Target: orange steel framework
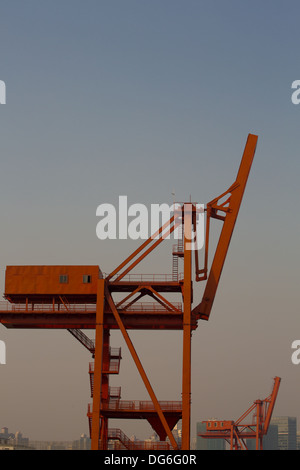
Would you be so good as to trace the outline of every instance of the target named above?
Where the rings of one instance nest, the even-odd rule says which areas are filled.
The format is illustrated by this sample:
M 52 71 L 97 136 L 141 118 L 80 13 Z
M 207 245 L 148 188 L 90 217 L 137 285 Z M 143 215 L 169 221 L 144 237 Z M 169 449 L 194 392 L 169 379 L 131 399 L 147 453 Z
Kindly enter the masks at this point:
M 198 324 L 198 319 L 208 321 L 246 185 L 257 145 L 257 136 L 249 133 L 236 179 L 229 189 L 206 205 L 205 249 L 202 268 L 200 263 L 196 237 L 197 230 L 198 205 L 192 202 L 179 204 L 169 221 L 165 224 L 106 277 L 97 266 L 8 266 L 6 271 L 5 297 L 8 302 L 0 311 L 0 322 L 8 328 L 65 328 L 83 345 L 91 352 L 94 362 L 90 365 L 91 391 L 93 402 L 88 409 L 91 440 L 92 450 L 106 449 L 113 435 L 124 443 L 128 442 L 120 430 L 111 431 L 107 425 L 111 418 L 146 419 L 160 437 L 162 448 L 166 443 L 176 450 L 180 447 L 172 432 L 177 422 L 182 419 L 181 450 L 190 450 L 191 390 L 191 336 Z M 156 330 L 183 330 L 182 369 L 182 402 L 162 402 L 158 400 L 127 330 Z M 120 390 L 109 386 L 109 376 L 119 372 L 121 351 L 110 346 L 110 330 L 120 330 L 150 397 L 150 401 L 124 401 L 120 399 Z M 167 275 L 137 275 L 130 272 L 169 236 L 176 230 L 181 230 L 182 235 L 173 251 L 173 272 Z M 208 255 L 211 219 L 219 219 L 223 224 L 212 263 L 208 268 Z M 195 281 L 206 281 L 201 303 L 193 307 L 193 282 L 192 267 L 194 263 Z M 166 297 L 175 293 L 181 295 L 182 303 L 176 304 Z M 82 329 L 95 329 L 95 342 L 86 336 Z M 183 259 L 183 276 L 178 273 L 178 258 Z M 149 304 L 139 301 L 145 296 L 150 296 L 154 303 Z M 114 301 L 115 295 L 122 296 Z M 191 240 L 195 242 L 191 250 Z
M 275 376 L 272 393 L 268 397 L 263 400 L 258 400 L 254 401 L 252 406 L 236 421 L 221 421 L 215 420 L 203 421 L 206 425 L 206 432 L 198 433 L 199 437 L 210 439 L 223 439 L 230 443 L 230 450 L 248 450 L 245 439 L 256 439 L 256 450 L 263 450 L 263 436 L 267 434 L 272 415 L 279 389 L 281 378 Z M 252 422 L 244 421 L 252 412 Z

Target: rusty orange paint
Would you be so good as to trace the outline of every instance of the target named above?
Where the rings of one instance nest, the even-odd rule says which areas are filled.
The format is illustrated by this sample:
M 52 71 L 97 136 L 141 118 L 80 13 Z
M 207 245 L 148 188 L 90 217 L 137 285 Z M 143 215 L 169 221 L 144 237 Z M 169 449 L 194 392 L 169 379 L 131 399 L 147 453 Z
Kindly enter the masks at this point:
M 133 418 L 146 419 L 164 440 L 167 435 L 173 449 L 179 448 L 171 429 L 182 418 L 182 450 L 190 450 L 191 400 L 191 337 L 200 319 L 208 320 L 211 312 L 221 274 L 247 182 L 256 147 L 257 136 L 249 134 L 236 180 L 227 191 L 206 205 L 206 236 L 203 268 L 199 266 L 198 252 L 195 250 L 195 266 L 193 267 L 193 254 L 187 246 L 192 232 L 196 234 L 196 203 L 184 203 L 163 226 L 105 277 L 97 266 L 8 266 L 6 270 L 5 295 L 10 308 L 0 309 L 0 322 L 10 328 L 64 328 L 72 330 L 72 334 L 93 353 L 94 362 L 92 388 L 93 407 L 89 406 L 88 415 L 93 450 L 107 449 L 109 436 L 108 420 L 112 418 Z M 144 330 L 182 330 L 183 337 L 182 358 L 182 379 L 181 402 L 175 401 L 160 402 L 151 384 L 128 332 L 129 329 Z M 120 355 L 113 352 L 110 346 L 110 329 L 119 329 L 122 335 L 152 402 L 152 408 L 145 402 L 138 402 L 135 413 L 133 407 L 130 413 L 121 406 L 122 402 L 110 395 L 109 374 L 119 373 Z M 172 233 L 182 224 L 184 231 L 184 241 L 172 252 L 173 260 L 181 258 L 184 264 L 182 277 L 177 271 L 178 265 L 174 263 L 172 274 L 135 275 L 131 272 L 164 241 L 167 235 Z M 223 225 L 212 264 L 209 270 L 208 261 L 210 218 L 219 219 Z M 206 281 L 202 302 L 193 307 L 193 277 L 197 281 Z M 95 329 L 95 347 L 80 329 Z M 181 296 L 180 308 L 167 296 L 174 293 Z M 153 305 L 146 309 L 139 300 L 149 296 Z M 116 293 L 119 300 L 113 299 Z
M 88 265 L 84 266 L 54 265 L 32 266 L 7 266 L 5 278 L 5 297 L 13 301 L 24 301 L 27 297 L 29 301 L 39 299 L 51 302 L 53 297 L 64 296 L 71 296 L 83 302 L 86 296 L 88 297 L 92 295 L 96 296 L 97 292 L 97 281 L 101 273 L 99 266 L 92 266 Z

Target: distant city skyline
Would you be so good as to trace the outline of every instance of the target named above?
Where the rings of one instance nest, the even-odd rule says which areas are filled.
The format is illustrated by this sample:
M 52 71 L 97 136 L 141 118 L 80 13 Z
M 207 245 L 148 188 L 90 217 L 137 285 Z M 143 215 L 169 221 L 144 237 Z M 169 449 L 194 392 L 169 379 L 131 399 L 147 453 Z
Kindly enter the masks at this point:
M 30 436 L 24 437 L 21 431 L 12 432 L 6 427 L 0 428 L 0 447 L 5 445 L 16 446 L 38 450 L 90 450 L 90 438 L 83 432 L 77 440 L 65 440 L 61 441 L 57 440 L 32 440 Z M 297 417 L 289 416 L 273 416 L 270 424 L 268 433 L 263 439 L 263 450 L 300 450 L 300 430 L 298 431 Z M 201 422 L 197 422 L 195 434 L 192 429 L 191 438 L 191 450 L 230 450 L 229 444 L 223 439 L 206 439 L 199 437 L 198 433 L 205 432 L 207 425 Z M 179 443 L 181 436 L 181 425 L 180 421 L 174 428 L 173 432 Z M 247 439 L 246 443 L 248 450 L 255 450 L 255 439 Z M 151 441 L 159 440 L 159 436 L 154 431 L 144 440 Z M 127 437 L 132 441 L 139 440 L 139 436 L 132 435 Z

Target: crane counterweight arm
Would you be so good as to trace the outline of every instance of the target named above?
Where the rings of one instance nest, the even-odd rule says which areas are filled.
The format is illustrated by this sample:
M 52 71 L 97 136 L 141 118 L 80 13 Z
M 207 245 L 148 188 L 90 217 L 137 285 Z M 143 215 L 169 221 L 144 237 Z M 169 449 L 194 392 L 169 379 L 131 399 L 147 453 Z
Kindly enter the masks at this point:
M 207 280 L 202 300 L 193 310 L 193 314 L 198 318 L 208 320 L 209 318 L 216 292 L 224 264 L 231 239 L 242 200 L 255 153 L 258 136 L 249 133 L 241 162 L 235 182 L 230 187 L 227 191 L 207 204 L 207 226 L 209 228 L 210 218 L 217 218 L 224 222 L 214 257 Z M 223 202 L 220 201 L 228 194 L 228 198 Z M 205 248 L 208 249 L 208 241 Z

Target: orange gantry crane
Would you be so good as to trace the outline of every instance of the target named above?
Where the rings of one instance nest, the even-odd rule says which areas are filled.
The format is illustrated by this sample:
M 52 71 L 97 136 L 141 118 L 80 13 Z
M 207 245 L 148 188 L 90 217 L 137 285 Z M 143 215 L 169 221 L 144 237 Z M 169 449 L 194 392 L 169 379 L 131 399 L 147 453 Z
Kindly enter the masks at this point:
M 256 450 L 263 450 L 263 437 L 267 434 L 279 389 L 281 378 L 275 376 L 274 380 L 273 389 L 271 394 L 263 400 L 259 399 L 253 402 L 252 406 L 236 421 L 224 421 L 214 420 L 202 421 L 206 426 L 206 431 L 197 434 L 201 437 L 208 439 L 223 439 L 230 444 L 230 450 L 248 450 L 245 439 L 256 439 Z M 248 417 L 252 414 L 252 421 L 247 421 Z
M 65 328 L 85 347 L 90 351 L 94 360 L 89 369 L 93 402 L 88 409 L 92 450 L 107 449 L 112 436 L 108 424 L 110 419 L 146 419 L 161 439 L 174 449 L 190 450 L 191 392 L 191 335 L 198 325 L 198 320 L 208 320 L 209 318 L 232 235 L 242 200 L 257 145 L 257 136 L 249 133 L 236 179 L 228 190 L 207 204 L 204 210 L 206 217 L 204 259 L 201 267 L 197 245 L 197 223 L 199 215 L 199 205 L 193 202 L 176 204 L 172 217 L 106 277 L 97 266 L 6 266 L 5 293 L 6 305 L 0 309 L 0 322 L 8 328 Z M 183 330 L 181 401 L 159 401 L 143 366 L 129 334 L 130 330 L 151 330 Z M 120 330 L 149 395 L 150 401 L 122 401 L 119 387 L 110 387 L 110 375 L 119 373 L 121 350 L 110 346 L 110 330 Z M 177 230 L 181 234 L 173 251 L 173 274 L 133 274 L 133 270 L 169 236 Z M 209 268 L 208 257 L 211 219 L 218 219 L 223 223 L 213 260 Z M 206 282 L 201 302 L 193 307 L 193 279 Z M 179 444 L 171 430 L 182 419 L 182 438 Z M 95 328 L 95 341 L 91 340 L 82 330 Z M 178 259 L 183 259 L 183 275 L 178 272 Z M 182 301 L 176 304 L 171 297 L 175 294 L 181 296 Z M 140 301 L 146 296 L 151 297 L 151 303 Z M 114 434 L 121 436 L 121 432 Z

